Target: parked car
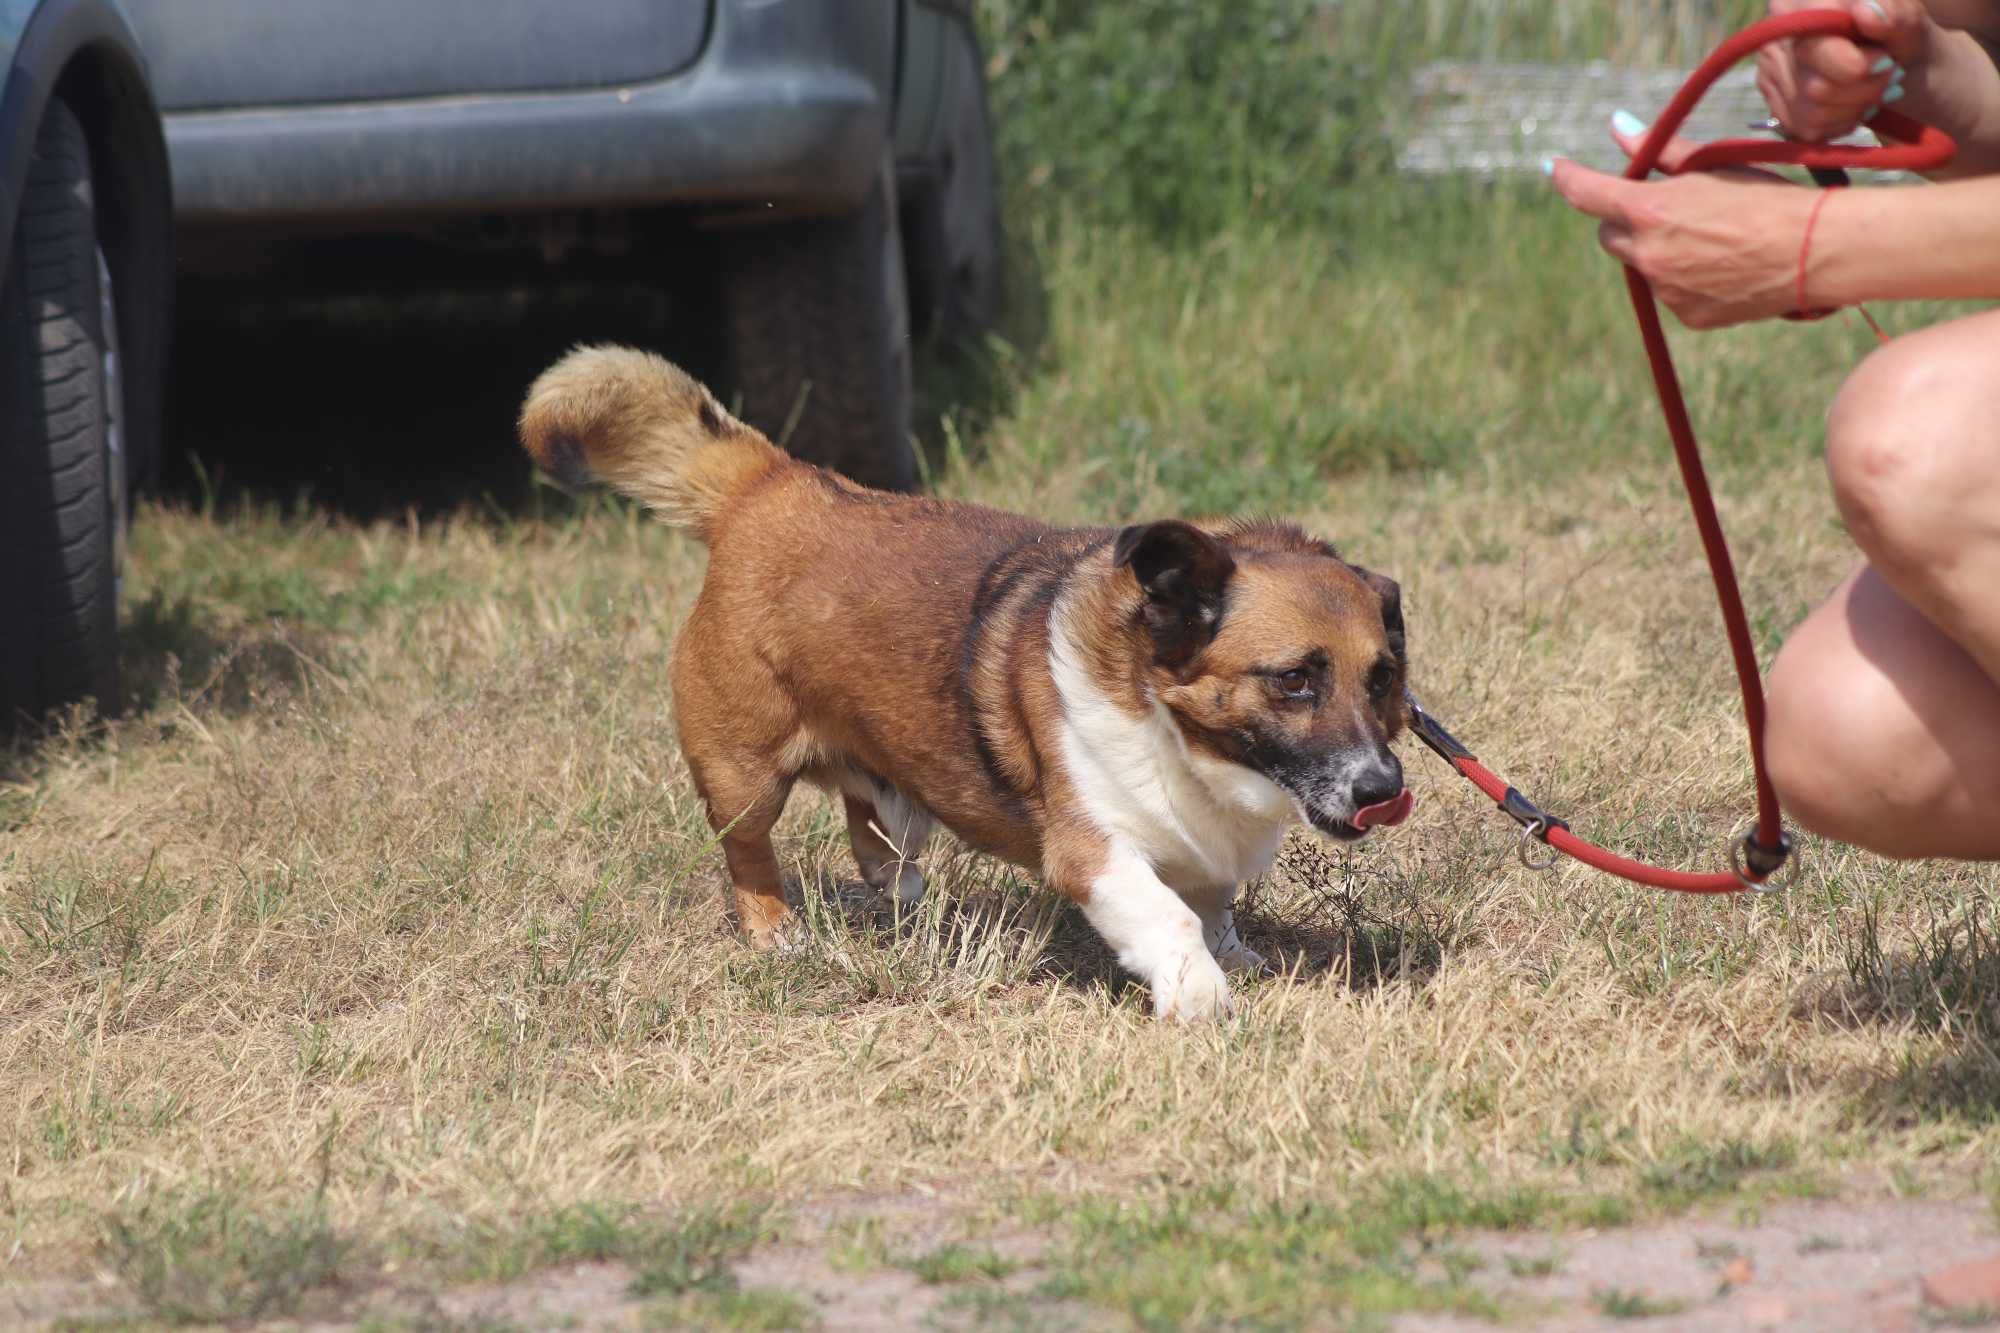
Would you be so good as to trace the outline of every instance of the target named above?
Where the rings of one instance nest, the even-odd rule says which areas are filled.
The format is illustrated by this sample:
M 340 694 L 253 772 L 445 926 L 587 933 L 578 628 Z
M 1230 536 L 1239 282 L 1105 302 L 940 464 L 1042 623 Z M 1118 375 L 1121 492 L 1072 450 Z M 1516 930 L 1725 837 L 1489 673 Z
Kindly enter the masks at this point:
M 172 273 L 169 171 L 165 144 L 138 43 L 113 0 L 0 0 L 0 342 L 0 731 L 87 695 L 108 712 L 118 706 L 117 585 L 133 488 L 157 462 Z
M 977 336 L 992 320 L 999 288 L 1000 240 L 983 66 L 968 0 L 344 0 L 124 0 L 153 69 L 171 152 L 184 273 L 275 278 L 323 269 L 316 246 L 329 236 L 411 237 L 462 250 L 615 254 L 641 272 L 698 256 L 717 290 L 725 398 L 796 453 L 881 487 L 911 488 L 917 475 L 911 437 L 911 338 Z

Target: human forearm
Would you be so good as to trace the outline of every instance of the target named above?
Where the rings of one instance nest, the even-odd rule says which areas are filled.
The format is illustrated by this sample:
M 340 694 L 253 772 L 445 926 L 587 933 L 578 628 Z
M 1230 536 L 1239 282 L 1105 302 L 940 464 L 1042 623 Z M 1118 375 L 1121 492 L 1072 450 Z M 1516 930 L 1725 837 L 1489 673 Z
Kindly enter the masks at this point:
M 1860 302 L 1917 299 L 2000 299 L 2000 175 L 1917 187 L 1844 190 L 1827 199 L 1815 224 L 1806 258 L 1806 290 L 1813 305 L 1852 305 Z

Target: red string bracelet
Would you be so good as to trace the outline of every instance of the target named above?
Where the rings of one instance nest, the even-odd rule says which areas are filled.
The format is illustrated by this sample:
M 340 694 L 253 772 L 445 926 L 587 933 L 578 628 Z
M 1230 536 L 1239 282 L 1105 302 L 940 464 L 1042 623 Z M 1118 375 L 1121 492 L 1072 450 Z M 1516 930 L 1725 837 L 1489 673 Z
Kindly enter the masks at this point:
M 1833 312 L 1832 308 L 1810 309 L 1807 304 L 1806 291 L 1807 266 L 1813 232 L 1821 210 L 1835 190 L 1828 188 L 1819 191 L 1807 219 L 1802 237 L 1796 276 L 1794 311 L 1790 317 L 1799 320 L 1810 320 L 1822 318 Z

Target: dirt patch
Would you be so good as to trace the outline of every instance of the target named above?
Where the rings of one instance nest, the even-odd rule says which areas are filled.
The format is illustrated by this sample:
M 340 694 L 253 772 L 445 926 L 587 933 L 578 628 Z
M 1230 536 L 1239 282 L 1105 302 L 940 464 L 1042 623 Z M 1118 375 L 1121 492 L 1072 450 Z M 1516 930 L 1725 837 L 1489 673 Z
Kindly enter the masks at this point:
M 636 1312 L 646 1303 L 629 1292 L 636 1274 L 629 1266 L 617 1263 L 585 1263 L 542 1273 L 513 1282 L 438 1292 L 418 1302 L 406 1296 L 389 1304 L 397 1312 L 443 1327 L 602 1328 L 634 1326 Z
M 1494 1297 L 1513 1323 L 1568 1333 L 1639 1326 L 1667 1333 L 1720 1330 L 1927 1329 L 1940 1323 L 1982 1327 L 1977 1312 L 1943 1316 L 1923 1305 L 1923 1276 L 2000 1253 L 1992 1212 L 1982 1201 L 1878 1200 L 1785 1202 L 1736 1217 L 1699 1218 L 1621 1230 L 1473 1236 L 1456 1243 L 1460 1259 L 1474 1265 L 1469 1282 Z M 899 1206 L 873 1215 L 885 1225 L 862 1246 L 851 1229 L 808 1224 L 806 1239 L 760 1249 L 734 1265 L 735 1291 L 725 1295 L 647 1296 L 634 1293 L 635 1270 L 621 1263 L 577 1263 L 513 1281 L 430 1290 L 395 1282 L 350 1297 L 338 1317 L 309 1320 L 304 1327 L 331 1331 L 387 1319 L 433 1328 L 556 1327 L 585 1330 L 720 1323 L 732 1301 L 763 1311 L 761 1326 L 843 1330 L 967 1328 L 1089 1329 L 1126 1326 L 1122 1314 L 1052 1297 L 1043 1287 L 1049 1237 L 1015 1229 L 978 1236 L 935 1199 L 928 1209 Z M 0 1324 L 32 1330 L 77 1317 L 115 1319 L 138 1314 L 117 1287 L 90 1280 L 19 1284 L 0 1290 Z M 925 1271 L 920 1259 L 948 1248 L 948 1234 L 1004 1271 L 958 1279 Z M 1411 1313 L 1390 1321 L 1397 1333 L 1467 1333 L 1496 1326 L 1473 1317 Z M 858 1215 L 843 1206 L 827 1214 L 850 1222 Z
M 126 1294 L 110 1279 L 98 1282 L 75 1280 L 44 1280 L 0 1285 L 0 1327 L 12 1329 L 37 1329 L 46 1327 L 58 1320 L 109 1320 L 130 1312 Z
M 1466 1246 L 1482 1263 L 1472 1280 L 1510 1307 L 1539 1311 L 1536 1328 L 1566 1331 L 1643 1327 L 1659 1331 L 1899 1329 L 1928 1328 L 1921 1288 L 1923 1274 L 2000 1252 L 1992 1211 L 1984 1202 L 1904 1200 L 1849 1201 L 1821 1200 L 1770 1205 L 1741 1220 L 1685 1219 L 1657 1226 L 1546 1236 L 1482 1237 Z M 1431 1333 L 1492 1327 L 1476 1319 L 1407 1315 L 1392 1324 L 1399 1333 Z

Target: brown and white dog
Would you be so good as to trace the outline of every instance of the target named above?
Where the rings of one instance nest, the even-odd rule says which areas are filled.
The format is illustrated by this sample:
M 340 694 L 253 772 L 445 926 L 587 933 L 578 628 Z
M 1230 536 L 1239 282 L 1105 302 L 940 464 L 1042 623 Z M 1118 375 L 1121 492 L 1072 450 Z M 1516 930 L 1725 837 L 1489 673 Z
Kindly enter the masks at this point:
M 1297 818 L 1343 842 L 1405 817 L 1412 801 L 1389 743 L 1405 725 L 1405 647 L 1397 584 L 1341 561 L 1332 547 L 1280 522 L 1159 522 L 1114 529 L 1063 529 L 972 505 L 872 491 L 790 457 L 724 410 L 702 385 L 657 356 L 617 347 L 577 349 L 535 381 L 520 416 L 521 440 L 539 467 L 570 485 L 601 480 L 697 535 L 712 551 L 704 583 L 673 651 L 672 680 L 682 748 L 724 848 L 741 924 L 752 944 L 768 948 L 790 922 L 770 832 L 798 779 L 843 795 L 852 850 L 868 883 L 909 903 L 925 890 L 916 859 L 935 820 L 973 847 L 1029 868 L 1078 905 L 1124 965 L 1148 983 L 1158 1015 L 1189 1019 L 1229 1012 L 1228 972 L 1263 961 L 1237 939 L 1230 914 L 1237 886 L 1265 871 Z

